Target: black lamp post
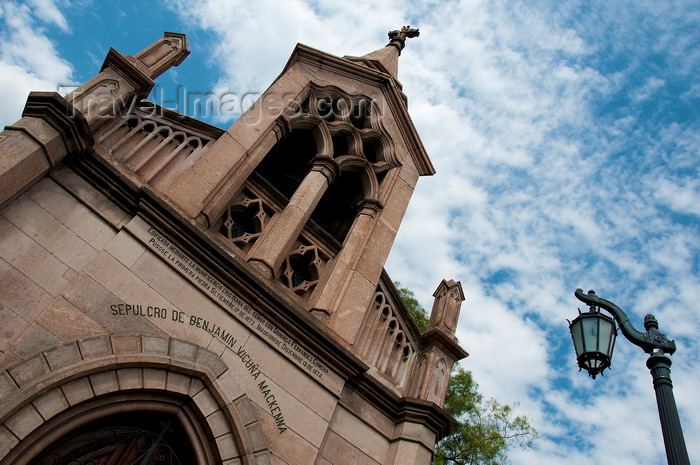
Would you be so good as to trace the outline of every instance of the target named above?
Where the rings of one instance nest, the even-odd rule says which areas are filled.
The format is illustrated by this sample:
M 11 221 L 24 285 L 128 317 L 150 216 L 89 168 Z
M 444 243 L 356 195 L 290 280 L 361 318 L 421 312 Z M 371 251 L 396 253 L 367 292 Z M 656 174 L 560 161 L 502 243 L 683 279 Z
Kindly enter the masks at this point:
M 628 340 L 650 354 L 647 365 L 652 375 L 668 463 L 670 465 L 690 465 L 682 430 L 673 393 L 670 373 L 671 359 L 664 354 L 673 354 L 677 348 L 674 342 L 658 331 L 658 323 L 654 316 L 649 314 L 644 317 L 645 334 L 633 328 L 624 311 L 608 300 L 598 297 L 592 290 L 585 294 L 578 288 L 575 292 L 575 297 L 589 306 L 589 312 L 583 313 L 579 312 L 579 316 L 569 324 L 580 369 L 586 369 L 594 380 L 606 368 L 610 368 L 611 358 L 617 332 L 613 321 L 617 321 L 621 332 Z M 612 314 L 613 318 L 599 312 L 601 308 Z

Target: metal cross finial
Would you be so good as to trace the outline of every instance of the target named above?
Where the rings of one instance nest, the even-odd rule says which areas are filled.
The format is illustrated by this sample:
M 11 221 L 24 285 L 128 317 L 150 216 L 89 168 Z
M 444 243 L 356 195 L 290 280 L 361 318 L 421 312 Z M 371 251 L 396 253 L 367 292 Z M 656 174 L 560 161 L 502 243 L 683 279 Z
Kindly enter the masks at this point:
M 391 31 L 387 34 L 390 40 L 390 45 L 394 45 L 398 47 L 399 51 L 405 47 L 405 42 L 406 38 L 412 38 L 419 37 L 419 29 L 408 26 L 403 26 L 401 30 L 397 30 Z

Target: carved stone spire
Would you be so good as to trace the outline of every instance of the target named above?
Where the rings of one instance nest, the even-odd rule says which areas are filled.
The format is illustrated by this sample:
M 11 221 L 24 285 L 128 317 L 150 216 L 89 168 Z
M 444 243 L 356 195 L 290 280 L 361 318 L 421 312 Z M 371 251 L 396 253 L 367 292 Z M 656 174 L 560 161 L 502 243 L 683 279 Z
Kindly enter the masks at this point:
M 144 49 L 135 56 L 123 55 L 114 48 L 110 48 L 99 74 L 80 86 L 67 96 L 66 100 L 84 115 L 91 128 L 95 130 L 112 116 L 116 115 L 132 104 L 133 99 L 147 96 L 154 84 L 154 80 L 172 66 L 177 66 L 189 55 L 188 44 L 185 34 L 169 32 L 165 32 L 163 37 Z
M 429 329 L 436 328 L 451 336 L 455 335 L 461 304 L 465 299 L 460 282 L 456 282 L 452 280 L 447 281 L 443 279 L 433 295 L 435 299 L 429 322 Z
M 394 78 L 398 78 L 398 58 L 405 46 L 405 42 L 407 38 L 419 37 L 419 30 L 404 25 L 400 30 L 389 31 L 388 35 L 390 42 L 384 47 L 361 57 L 353 57 L 347 56 L 343 58 L 353 61 L 362 63 L 371 68 L 378 69 L 391 74 Z
M 404 26 L 399 30 L 390 31 L 388 34 L 390 41 L 387 46 L 393 46 L 397 47 L 399 51 L 399 56 L 405 45 L 406 38 L 414 38 L 419 37 L 419 29 L 415 28 L 411 28 L 409 24 L 409 26 Z
M 419 362 L 412 377 L 413 381 L 413 395 L 419 398 L 434 402 L 443 407 L 451 370 L 455 362 L 468 356 L 467 352 L 459 346 L 455 335 L 461 304 L 465 299 L 460 282 L 452 280 L 447 281 L 443 279 L 433 295 L 435 298 L 429 321 L 428 329 L 421 337 L 421 353 L 419 357 Z
M 169 68 L 174 66 L 178 66 L 189 54 L 188 45 L 185 34 L 169 32 L 165 32 L 162 38 L 137 54 L 135 58 L 139 63 L 146 67 L 148 71 L 145 74 L 152 79 L 156 78 Z

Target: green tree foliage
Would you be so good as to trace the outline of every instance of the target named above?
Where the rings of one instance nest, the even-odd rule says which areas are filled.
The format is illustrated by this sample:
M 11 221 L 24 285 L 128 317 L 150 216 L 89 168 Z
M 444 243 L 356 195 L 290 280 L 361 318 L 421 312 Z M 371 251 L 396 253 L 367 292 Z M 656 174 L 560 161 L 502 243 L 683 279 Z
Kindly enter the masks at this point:
M 523 448 L 529 448 L 537 437 L 537 433 L 525 416 L 515 416 L 514 406 L 504 405 L 493 399 L 485 399 L 478 391 L 478 385 L 473 379 L 471 373 L 455 364 L 449 383 L 444 408 L 453 418 L 450 434 L 437 443 L 433 464 L 438 465 L 502 465 L 508 463 L 507 451 L 513 444 Z
M 515 416 L 514 406 L 501 404 L 494 399 L 485 399 L 478 391 L 478 384 L 474 381 L 471 373 L 455 363 L 448 386 L 444 409 L 452 417 L 451 432 L 437 444 L 433 461 L 433 465 L 503 465 L 509 463 L 507 453 L 510 447 L 516 445 L 523 448 L 529 448 L 537 437 L 537 433 L 525 416 Z M 427 330 L 429 319 L 427 313 L 417 300 L 413 292 L 401 286 L 399 282 L 393 282 L 417 325 L 423 333 Z
M 410 311 L 411 315 L 421 332 L 425 332 L 428 327 L 429 318 L 427 313 L 417 300 L 414 294 L 411 290 L 401 287 L 400 282 L 394 282 L 394 285 L 407 308 Z

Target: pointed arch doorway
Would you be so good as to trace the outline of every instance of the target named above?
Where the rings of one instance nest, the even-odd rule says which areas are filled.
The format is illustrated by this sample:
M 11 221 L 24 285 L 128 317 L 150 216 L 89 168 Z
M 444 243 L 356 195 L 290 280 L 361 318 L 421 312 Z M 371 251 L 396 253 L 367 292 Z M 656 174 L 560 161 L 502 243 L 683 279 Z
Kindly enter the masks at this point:
M 185 430 L 176 416 L 165 412 L 134 411 L 110 416 L 89 423 L 68 434 L 50 446 L 31 461 L 28 465 L 187 465 L 197 462 L 195 453 Z
M 135 393 L 130 395 L 106 396 L 67 410 L 46 423 L 27 438 L 20 456 L 8 463 L 19 465 L 207 465 L 221 463 L 221 456 L 210 431 L 196 409 L 192 408 L 184 397 L 172 396 L 162 393 Z

